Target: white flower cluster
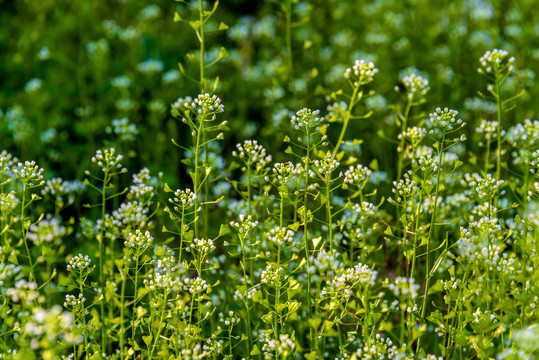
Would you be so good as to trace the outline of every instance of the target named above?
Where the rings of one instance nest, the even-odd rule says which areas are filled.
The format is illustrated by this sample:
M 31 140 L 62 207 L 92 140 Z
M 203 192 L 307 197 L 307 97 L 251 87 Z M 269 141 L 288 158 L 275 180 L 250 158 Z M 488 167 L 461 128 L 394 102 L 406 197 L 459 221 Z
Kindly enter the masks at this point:
M 190 189 L 180 190 L 179 189 L 174 192 L 174 199 L 170 198 L 169 201 L 170 202 L 175 205 L 174 210 L 179 211 L 180 211 L 178 205 L 182 207 L 182 208 L 186 208 L 194 206 L 195 200 L 197 199 L 197 195 Z
M 397 346 L 393 344 L 392 340 L 390 338 L 382 337 L 381 334 L 376 334 L 375 338 L 370 339 L 365 342 L 362 346 L 358 348 L 355 354 L 358 359 L 394 359 L 401 358 L 400 355 L 401 355 Z
M 428 176 L 435 172 L 439 170 L 437 169 L 444 170 L 439 167 L 438 158 L 429 155 L 427 156 L 421 156 L 417 159 L 412 159 L 412 166 L 416 171 L 420 171 L 424 173 L 424 176 Z
M 78 296 L 67 294 L 65 298 L 64 307 L 70 307 L 75 308 L 81 306 L 83 306 L 86 299 L 80 292 Z
M 327 282 L 326 287 L 321 291 L 322 296 L 329 295 L 337 299 L 342 298 L 348 299 L 353 294 L 353 290 L 357 285 L 368 286 L 374 285 L 378 275 L 377 271 L 373 270 L 367 265 L 359 263 L 353 267 L 343 269 L 339 269 L 340 271 L 337 275 Z
M 457 242 L 459 253 L 462 257 L 473 263 L 482 263 L 491 269 L 492 271 L 497 264 L 502 250 L 499 244 L 503 239 L 504 232 L 497 218 L 484 217 L 476 221 L 469 222 L 469 228 L 460 227 L 460 238 Z
M 345 115 L 348 109 L 348 104 L 343 101 L 339 101 L 341 102 L 336 102 L 332 104 L 328 105 L 327 109 L 328 113 L 326 117 L 326 119 L 330 122 L 340 121 L 340 122 L 344 121 Z
M 266 149 L 260 145 L 258 143 L 256 140 L 247 140 L 242 144 L 238 143 L 236 146 L 237 150 L 232 152 L 232 155 L 242 160 L 245 164 L 249 166 L 254 166 L 255 170 L 260 170 L 264 168 L 267 164 L 271 162 L 272 156 L 266 154 Z M 242 171 L 247 171 L 246 167 L 242 167 Z
M 22 267 L 18 265 L 10 263 L 5 263 L 1 262 L 0 265 L 0 287 L 4 286 L 5 281 L 8 279 L 13 277 L 19 273 L 22 269 Z
M 149 75 L 162 72 L 164 69 L 164 65 L 162 61 L 161 60 L 153 59 L 148 59 L 138 64 L 138 70 L 142 73 Z
M 274 359 L 275 353 L 279 354 L 278 358 L 286 358 L 294 352 L 296 347 L 295 343 L 293 339 L 290 335 L 286 334 L 279 334 L 279 339 L 274 339 L 270 337 L 272 333 L 268 332 L 262 332 L 259 341 L 264 344 L 262 346 L 262 351 L 264 354 L 264 359 Z
M 387 201 L 399 203 L 404 203 L 411 198 L 415 198 L 421 191 L 416 182 L 410 178 L 411 176 L 410 172 L 405 174 L 404 173 L 404 178 L 393 182 L 394 186 L 392 190 L 396 197 L 395 198 L 391 198 Z
M 140 132 L 134 123 L 130 123 L 126 117 L 121 119 L 116 119 L 112 120 L 112 128 L 107 126 L 106 131 L 108 133 L 112 133 L 118 136 L 120 141 L 133 141 L 136 139 L 136 135 Z
M 425 96 L 430 89 L 428 79 L 425 78 L 415 73 L 411 73 L 406 75 L 401 79 L 406 89 L 406 95 L 409 100 L 413 100 L 419 96 Z
M 357 87 L 372 82 L 374 76 L 378 71 L 373 62 L 368 62 L 364 60 L 356 60 L 351 68 L 347 68 L 344 74 L 345 79 L 351 80 L 354 86 Z
M 410 127 L 412 128 L 408 128 L 403 132 L 398 135 L 398 140 L 404 139 L 414 147 L 420 143 L 425 137 L 427 133 L 426 129 L 422 127 Z M 403 150 L 402 148 L 401 151 Z
M 392 282 L 388 285 L 388 289 L 397 297 L 404 297 L 413 299 L 417 298 L 420 287 L 419 285 L 415 283 L 415 279 L 411 278 L 401 277 L 400 276 L 395 278 L 394 282 Z
M 96 154 L 91 158 L 92 162 L 96 164 L 105 172 L 117 169 L 122 173 L 127 172 L 127 169 L 123 168 L 120 162 L 124 157 L 120 154 L 116 155 L 114 147 L 109 149 L 100 150 L 102 149 L 97 150 Z
M 434 113 L 429 114 L 429 120 L 431 124 L 441 128 L 442 129 L 449 132 L 460 129 L 467 124 L 461 120 L 463 119 L 457 119 L 458 111 L 446 108 L 442 109 L 439 106 Z
M 143 232 L 138 228 L 133 235 L 133 233 L 129 233 L 126 242 L 125 240 L 125 245 L 129 248 L 133 249 L 137 252 L 146 250 L 152 243 L 154 239 L 151 235 L 149 231 Z
M 496 181 L 491 174 L 487 174 L 486 178 L 481 177 L 479 174 L 475 173 L 472 174 L 466 173 L 463 180 L 460 182 L 465 186 L 471 187 L 479 199 L 483 199 L 488 200 L 498 195 L 498 191 L 502 186 L 504 184 L 504 180 L 500 180 Z M 500 194 L 503 195 L 506 191 L 501 191 Z
M 476 129 L 476 133 L 481 134 L 482 134 L 484 138 L 488 141 L 492 141 L 496 137 L 497 131 L 499 124 L 497 121 L 490 121 L 483 119 L 482 119 L 479 126 Z M 482 142 L 481 145 L 483 145 Z
M 18 159 L 11 154 L 6 151 L 7 150 L 3 150 L 0 154 L 0 172 L 3 172 L 10 171 L 13 165 L 17 163 L 18 163 Z
M 309 131 L 313 129 L 319 132 L 324 124 L 324 118 L 318 116 L 320 112 L 319 110 L 313 110 L 304 108 L 296 112 L 296 114 L 291 117 L 291 124 L 296 130 Z
M 67 228 L 61 225 L 61 223 L 55 218 L 49 220 L 47 219 L 43 220 L 37 224 L 32 224 L 29 229 L 27 237 L 37 245 L 45 242 L 51 245 L 60 245 L 63 237 L 67 234 Z
M 208 115 L 220 113 L 224 112 L 224 105 L 221 104 L 220 98 L 215 95 L 212 96 L 207 93 L 205 94 L 200 94 L 197 98 L 190 102 L 186 101 L 183 105 L 186 109 L 194 112 L 200 115 Z
M 302 164 L 293 164 L 289 162 L 285 163 L 278 163 L 274 164 L 274 166 L 272 170 L 277 180 L 280 185 L 286 185 L 291 179 L 296 179 L 303 174 L 305 170 Z M 314 178 L 314 172 L 313 175 Z
M 330 176 L 332 172 L 336 169 L 337 169 L 340 164 L 337 160 L 333 159 L 330 158 L 332 158 L 332 154 L 328 151 L 325 155 L 323 159 L 318 159 L 314 161 L 314 165 L 317 171 L 322 175 L 326 176 Z
M 185 290 L 192 294 L 199 293 L 206 290 L 209 287 L 207 283 L 204 279 L 198 277 L 193 279 L 187 278 L 184 281 L 184 285 Z
M 33 187 L 43 185 L 45 182 L 42 174 L 44 170 L 36 165 L 35 161 L 25 161 L 24 164 L 20 162 L 12 168 L 13 173 L 19 178 L 22 183 L 29 187 Z
M 510 72 L 516 71 L 514 65 L 515 59 L 514 57 L 509 57 L 509 54 L 506 50 L 494 49 L 487 51 L 480 59 L 481 67 L 477 69 L 480 74 L 489 74 L 498 71 L 502 71 L 506 69 Z
M 229 316 L 225 316 L 221 311 L 218 315 L 219 321 L 220 322 L 227 326 L 233 326 L 239 323 L 241 318 L 237 316 L 233 311 L 229 311 L 227 315 Z M 218 326 L 218 330 L 222 330 L 220 326 Z
M 284 246 L 292 242 L 294 238 L 294 232 L 290 229 L 286 228 L 274 227 L 270 231 L 265 233 L 265 235 L 269 241 L 279 246 Z
M 365 185 L 372 173 L 370 169 L 360 164 L 352 167 L 352 164 L 344 173 L 344 183 L 356 186 L 356 187 L 361 188 Z
M 355 204 L 352 206 L 352 210 L 354 213 L 358 215 L 358 220 L 364 220 L 368 217 L 370 217 L 374 216 L 377 212 L 378 211 L 377 207 L 373 204 L 369 202 L 365 201 L 364 201 L 360 204 Z
M 133 198 L 140 201 L 147 201 L 154 197 L 154 187 L 152 183 L 155 179 L 150 176 L 150 172 L 147 168 L 143 168 L 138 173 L 133 175 L 132 183 L 127 194 L 128 200 Z
M 143 205 L 137 201 L 131 201 L 133 202 L 122 203 L 119 208 L 113 211 L 112 214 L 113 224 L 121 228 L 125 228 L 129 226 L 134 227 L 146 225 L 148 221 L 148 216 L 149 208 Z
M 91 260 L 88 256 L 88 255 L 83 256 L 82 254 L 78 254 L 69 260 L 67 267 L 67 270 L 72 271 L 78 271 L 83 272 L 81 271 L 89 270 L 91 264 Z
M 216 249 L 214 242 L 210 239 L 201 239 L 195 238 L 191 243 L 188 249 L 186 250 L 191 251 L 197 253 L 206 254 Z
M 236 228 L 242 237 L 247 237 L 249 233 L 249 231 L 258 225 L 258 221 L 253 221 L 253 219 L 251 215 L 245 216 L 247 215 L 241 214 L 240 213 L 239 217 L 239 221 L 236 222 L 232 221 L 230 222 L 230 226 Z
M 267 265 L 266 269 L 261 273 L 261 282 L 269 285 L 274 287 L 278 286 L 288 279 L 288 275 L 285 274 L 285 269 L 281 267 L 275 268 L 271 265 Z

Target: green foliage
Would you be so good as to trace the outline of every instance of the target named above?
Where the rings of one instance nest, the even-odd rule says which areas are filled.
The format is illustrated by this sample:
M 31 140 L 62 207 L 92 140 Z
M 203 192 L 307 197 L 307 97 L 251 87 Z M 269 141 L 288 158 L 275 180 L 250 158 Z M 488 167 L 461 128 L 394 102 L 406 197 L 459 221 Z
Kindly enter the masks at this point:
M 135 1 L 107 2 L 0 2 L 0 64 L 0 135 L 4 149 L 0 155 L 0 359 L 290 359 L 294 358 L 379 359 L 525 359 L 537 357 L 539 278 L 539 120 L 531 120 L 537 112 L 535 72 L 539 71 L 536 37 L 538 19 L 534 1 L 507 2 L 469 1 L 444 3 L 385 1 L 159 1 L 150 5 Z

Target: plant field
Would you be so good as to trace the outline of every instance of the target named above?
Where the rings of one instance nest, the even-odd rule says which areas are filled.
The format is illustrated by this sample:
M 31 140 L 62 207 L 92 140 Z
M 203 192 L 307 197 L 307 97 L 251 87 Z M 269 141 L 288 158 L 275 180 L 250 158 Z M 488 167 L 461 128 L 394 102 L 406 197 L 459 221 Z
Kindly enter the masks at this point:
M 539 106 L 536 74 L 539 70 L 539 13 L 536 1 L 468 0 L 459 1 L 395 0 L 359 1 L 348 0 L 184 1 L 0 0 L 0 359 L 309 359 L 539 359 Z

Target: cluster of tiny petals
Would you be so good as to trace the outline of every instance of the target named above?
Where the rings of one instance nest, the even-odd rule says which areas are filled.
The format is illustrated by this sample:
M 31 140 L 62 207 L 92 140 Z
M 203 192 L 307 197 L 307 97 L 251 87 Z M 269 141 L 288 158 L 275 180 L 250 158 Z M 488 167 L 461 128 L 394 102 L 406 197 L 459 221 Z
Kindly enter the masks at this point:
M 137 229 L 133 235 L 133 233 L 129 233 L 127 240 L 125 241 L 125 245 L 130 248 L 138 248 L 147 249 L 152 243 L 154 239 L 153 238 L 150 234 L 149 231 L 144 232 L 144 233 L 139 229 Z
M 437 157 L 427 156 L 421 156 L 417 159 L 413 159 L 412 161 L 412 165 L 414 169 L 417 169 L 425 173 L 429 173 L 436 172 L 439 168 L 438 158 Z
M 251 215 L 248 215 L 240 214 L 238 218 L 240 220 L 235 222 L 233 221 L 230 222 L 230 226 L 231 226 L 237 229 L 241 236 L 248 236 L 250 230 L 257 226 L 258 225 L 258 221 L 254 221 Z
M 120 154 L 116 154 L 115 148 L 106 149 L 102 150 L 101 149 L 97 150 L 96 154 L 91 158 L 92 162 L 96 164 L 102 168 L 103 172 L 110 171 L 110 170 L 119 169 L 120 172 L 127 172 L 127 169 L 123 168 L 120 162 L 124 157 Z
M 287 182 L 291 179 L 297 177 L 304 173 L 304 169 L 302 164 L 293 164 L 288 162 L 286 163 L 278 163 L 274 164 L 273 171 L 278 181 L 283 184 Z
M 353 288 L 359 285 L 368 285 L 366 286 L 374 285 L 377 277 L 377 271 L 373 270 L 367 265 L 360 263 L 352 267 L 346 268 L 330 280 L 322 291 L 320 296 L 324 296 L 331 294 L 336 297 L 343 297 L 347 299 L 353 294 Z
M 493 72 L 499 69 L 503 66 L 506 66 L 509 72 L 514 72 L 515 70 L 514 65 L 515 57 L 509 57 L 509 53 L 505 50 L 501 49 L 495 49 L 493 50 L 489 50 L 480 58 L 480 62 L 481 66 L 477 71 L 481 74 L 487 73 L 488 74 Z
M 275 268 L 271 265 L 267 265 L 266 269 L 262 272 L 261 277 L 261 282 L 265 284 L 267 284 L 271 286 L 277 286 L 283 280 L 287 280 L 288 276 L 285 271 L 282 267 L 276 268 L 278 269 Z
M 83 256 L 82 254 L 78 254 L 69 260 L 69 262 L 67 266 L 67 269 L 71 271 L 75 271 L 76 270 L 81 271 L 89 268 L 91 264 L 91 260 L 88 256 L 88 255 Z
M 486 140 L 490 140 L 494 139 L 497 132 L 499 125 L 498 121 L 490 121 L 483 119 L 482 119 L 479 126 L 476 128 L 476 132 L 480 134 L 483 134 Z
M 26 185 L 31 187 L 43 185 L 45 182 L 42 174 L 44 170 L 36 165 L 35 161 L 26 161 L 23 163 L 19 162 L 16 166 L 12 168 L 13 173 L 20 179 L 22 183 Z
M 67 294 L 65 299 L 64 306 L 65 307 L 71 307 L 76 308 L 74 307 L 82 306 L 86 300 L 83 295 L 80 292 L 78 296 Z
M 209 239 L 205 239 L 203 238 L 201 239 L 195 238 L 190 245 L 190 250 L 193 250 L 202 253 L 208 253 L 216 249 L 213 240 Z
M 413 144 L 418 144 L 427 134 L 427 132 L 425 128 L 421 127 L 417 127 L 413 126 L 415 127 L 408 128 L 403 132 L 398 135 L 399 140 L 404 138 Z
M 394 181 L 393 184 L 394 186 L 392 190 L 396 197 L 395 198 L 391 198 L 387 201 L 400 203 L 405 202 L 407 198 L 411 197 L 415 197 L 420 191 L 420 189 L 415 181 L 411 179 L 411 172 L 404 174 L 404 178 L 403 178 L 398 181 Z
M 353 185 L 360 187 L 364 185 L 368 180 L 372 173 L 370 169 L 360 164 L 352 167 L 352 164 L 344 173 L 344 182 L 348 184 Z
M 215 95 L 211 95 L 207 93 L 205 94 L 200 94 L 197 98 L 190 102 L 186 101 L 183 106 L 188 110 L 190 110 L 200 114 L 206 113 L 207 114 L 213 114 L 220 113 L 224 112 L 224 106 L 221 102 L 220 98 Z
M 318 116 L 320 112 L 319 110 L 313 110 L 304 108 L 296 112 L 296 114 L 291 117 L 291 123 L 293 127 L 297 130 L 303 130 L 315 128 L 320 131 L 320 127 L 324 124 L 324 118 Z
M 434 113 L 429 114 L 429 119 L 431 123 L 441 128 L 450 131 L 459 129 L 467 124 L 461 120 L 463 119 L 457 119 L 458 111 L 446 108 L 442 109 L 438 107 Z
M 408 99 L 411 100 L 418 96 L 422 96 L 426 95 L 429 90 L 429 80 L 415 73 L 410 73 L 412 74 L 407 75 L 402 78 L 402 81 L 406 89 L 406 94 Z
M 174 193 L 174 198 L 170 198 L 169 200 L 171 203 L 179 205 L 185 208 L 194 206 L 195 200 L 197 199 L 197 195 L 190 189 L 188 188 L 184 190 L 177 189 Z M 178 210 L 177 206 L 174 210 Z
M 332 158 L 331 152 L 327 152 L 323 159 L 318 159 L 314 161 L 314 165 L 320 174 L 325 175 L 331 175 L 332 172 L 339 167 L 340 163 L 336 160 Z
M 246 164 L 253 165 L 257 168 L 262 168 L 266 166 L 272 159 L 271 155 L 266 155 L 266 149 L 260 145 L 258 143 L 256 140 L 246 140 L 243 144 L 239 143 L 236 145 L 237 151 L 233 151 L 232 155 L 244 161 Z M 246 170 L 246 167 L 241 170 Z
M 206 290 L 209 286 L 205 280 L 198 277 L 193 279 L 187 278 L 184 281 L 184 289 L 187 291 L 192 294 L 201 292 Z
M 3 150 L 0 154 L 0 172 L 4 172 L 10 170 L 13 165 L 17 163 L 18 163 L 18 159 L 11 154 L 9 153 L 5 150 Z
M 351 68 L 347 68 L 344 74 L 344 77 L 351 80 L 355 87 L 363 85 L 372 82 L 374 76 L 378 71 L 373 62 L 368 62 L 364 60 L 356 60 Z
M 273 228 L 268 232 L 266 234 L 267 239 L 276 244 L 279 246 L 282 246 L 292 242 L 294 237 L 294 233 L 291 229 L 278 227 L 274 227 L 276 228 Z
M 171 105 L 173 109 L 186 109 L 189 107 L 193 100 L 190 96 L 188 96 L 184 98 L 181 97 L 179 98 Z

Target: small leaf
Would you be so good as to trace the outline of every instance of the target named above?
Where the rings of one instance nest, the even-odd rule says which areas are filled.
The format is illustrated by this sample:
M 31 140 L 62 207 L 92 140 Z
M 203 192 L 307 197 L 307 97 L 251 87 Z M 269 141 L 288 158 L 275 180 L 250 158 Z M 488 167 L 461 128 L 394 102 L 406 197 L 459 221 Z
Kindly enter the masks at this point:
M 183 20 L 179 14 L 178 12 L 175 12 L 173 21 L 176 22 L 182 21 Z
M 164 191 L 167 192 L 173 192 L 173 191 L 166 182 L 164 186 Z
M 149 336 L 142 336 L 144 343 L 149 347 L 151 345 L 153 337 L 152 335 L 147 335 Z
M 218 30 L 221 31 L 226 30 L 230 27 L 228 25 L 223 22 L 222 21 L 219 25 Z
M 257 345 L 255 344 L 253 347 L 253 348 L 250 354 L 252 356 L 256 356 L 261 354 L 260 350 L 259 350 Z

